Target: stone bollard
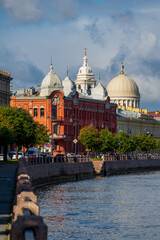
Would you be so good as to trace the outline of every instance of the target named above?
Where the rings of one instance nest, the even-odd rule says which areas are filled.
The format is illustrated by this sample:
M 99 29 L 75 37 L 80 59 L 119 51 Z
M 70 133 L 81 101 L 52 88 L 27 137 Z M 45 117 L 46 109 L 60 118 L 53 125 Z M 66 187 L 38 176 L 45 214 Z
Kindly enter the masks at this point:
M 31 191 L 32 192 L 28 192 L 22 191 L 21 193 L 17 195 L 17 200 L 16 198 L 17 201 L 16 202 L 18 203 L 26 201 L 26 199 L 27 199 L 35 203 L 37 203 L 37 196 Z
M 24 233 L 26 229 L 32 229 L 34 233 L 35 239 L 36 240 L 47 240 L 47 226 L 43 221 L 42 217 L 38 216 L 18 216 L 17 220 L 12 224 L 10 240 L 25 240 Z
M 28 180 L 20 180 L 22 179 L 18 180 L 17 186 L 16 189 L 16 194 L 19 194 L 23 191 L 32 191 L 32 189 L 31 182 Z
M 23 178 L 30 180 L 30 176 L 27 174 L 19 174 L 17 178 L 18 181 L 20 179 Z
M 13 222 L 15 222 L 17 220 L 18 216 L 23 216 L 24 212 L 23 213 L 24 209 L 25 209 L 29 210 L 32 214 L 38 216 L 39 214 L 39 208 L 37 204 L 31 201 L 21 201 L 19 202 L 18 200 L 17 205 L 14 205 L 13 210 Z

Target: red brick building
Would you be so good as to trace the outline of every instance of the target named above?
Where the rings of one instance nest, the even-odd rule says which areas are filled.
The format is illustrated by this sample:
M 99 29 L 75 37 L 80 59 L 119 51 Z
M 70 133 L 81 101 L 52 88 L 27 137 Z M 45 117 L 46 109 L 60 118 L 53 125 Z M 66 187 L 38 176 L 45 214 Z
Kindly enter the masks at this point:
M 74 82 L 70 80 L 68 76 L 62 82 L 55 73 L 51 63 L 50 71 L 43 80 L 40 88 L 36 89 L 32 88 L 27 90 L 25 89 L 18 90 L 11 100 L 11 106 L 16 107 L 21 107 L 27 110 L 34 118 L 34 119 L 48 128 L 51 141 L 54 148 L 53 152 L 54 154 L 61 153 L 69 153 L 73 152 L 80 153 L 84 152 L 85 148 L 78 142 L 74 144 L 73 140 L 78 138 L 80 129 L 91 124 L 92 125 L 99 130 L 105 128 L 114 133 L 116 133 L 117 126 L 116 125 L 116 104 L 110 103 L 110 99 L 107 95 L 107 93 L 103 86 L 99 83 L 97 87 L 90 85 L 95 82 L 91 69 L 86 62 L 87 57 L 85 53 L 84 66 L 80 68 L 77 88 L 82 91 L 78 93 L 76 90 L 76 86 Z M 80 81 L 80 79 L 82 73 L 82 86 Z M 81 93 L 85 88 L 85 94 Z M 89 89 L 89 94 L 86 93 Z
M 51 93 L 49 97 L 41 99 L 31 96 L 24 96 L 20 98 L 15 96 L 12 97 L 11 102 L 11 107 L 21 107 L 29 111 L 36 121 L 46 126 L 49 130 L 50 137 L 54 139 L 54 154 L 61 153 L 75 152 L 75 146 L 76 148 L 76 152 L 79 153 L 83 152 L 85 149 L 79 142 L 75 144 L 72 140 L 77 139 L 80 129 L 91 124 L 99 130 L 104 128 L 108 128 L 111 132 L 116 133 L 116 105 L 111 103 L 109 97 L 105 101 L 95 100 L 90 100 L 86 98 L 80 98 L 77 92 L 70 97 L 65 97 L 63 93 L 58 90 L 56 90 Z

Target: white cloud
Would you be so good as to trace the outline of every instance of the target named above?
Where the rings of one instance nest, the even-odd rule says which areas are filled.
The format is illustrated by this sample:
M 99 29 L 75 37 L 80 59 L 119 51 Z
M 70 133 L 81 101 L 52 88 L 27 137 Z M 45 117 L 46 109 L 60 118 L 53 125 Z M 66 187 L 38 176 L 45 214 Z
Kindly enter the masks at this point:
M 40 85 L 43 76 L 42 72 L 36 69 L 41 69 L 45 75 L 49 70 L 50 61 L 51 55 L 53 58 L 53 66 L 56 73 L 63 79 L 66 73 L 67 65 L 72 78 L 74 80 L 80 66 L 83 62 L 84 48 L 87 47 L 88 57 L 88 63 L 92 68 L 97 80 L 100 72 L 102 84 L 106 87 L 107 83 L 120 72 L 120 63 L 124 60 L 125 68 L 125 73 L 134 79 L 137 83 L 139 87 L 141 95 L 141 102 L 156 102 L 160 104 L 158 89 L 160 89 L 160 58 L 159 54 L 160 50 L 160 34 L 159 30 L 160 16 L 157 11 L 150 12 L 137 10 L 131 11 L 126 10 L 121 13 L 113 12 L 107 15 L 92 17 L 78 13 L 78 9 L 77 1 L 69 0 L 64 0 L 46 1 L 46 6 L 42 12 L 42 1 L 34 0 L 24 0 L 24 7 L 20 5 L 21 0 L 15 0 L 15 5 L 9 0 L 5 0 L 5 6 L 8 11 L 12 11 L 16 19 L 30 21 L 39 18 L 42 13 L 43 19 L 49 19 L 60 23 L 58 24 L 35 25 L 31 27 L 19 28 L 8 31 L 1 31 L 3 38 L 0 39 L 0 44 L 4 44 L 6 48 L 14 49 L 18 49 L 18 54 L 14 51 L 13 61 L 21 62 L 20 66 L 13 71 L 16 79 L 16 70 L 20 77 L 23 71 L 26 76 L 25 85 L 27 81 L 32 85 L 33 80 L 32 76 L 35 68 L 36 76 L 41 77 L 34 82 Z M 50 12 L 45 16 L 50 5 Z M 0 60 L 4 56 L 0 52 Z M 19 81 L 20 87 L 22 87 L 23 83 Z M 24 67 L 24 61 L 28 67 Z M 30 15 L 27 20 L 28 11 Z M 21 10 L 21 14 L 16 11 Z M 36 67 L 31 69 L 31 65 Z M 75 21 L 67 21 L 73 19 Z M 26 6 L 26 9 L 21 9 Z M 65 23 L 62 21 L 67 20 Z
M 26 22 L 35 21 L 35 20 L 40 18 L 42 14 L 41 10 L 37 7 L 38 0 L 13 0 L 3 0 L 4 8 L 6 9 L 8 13 L 12 15 L 12 17 L 16 19 L 18 21 Z

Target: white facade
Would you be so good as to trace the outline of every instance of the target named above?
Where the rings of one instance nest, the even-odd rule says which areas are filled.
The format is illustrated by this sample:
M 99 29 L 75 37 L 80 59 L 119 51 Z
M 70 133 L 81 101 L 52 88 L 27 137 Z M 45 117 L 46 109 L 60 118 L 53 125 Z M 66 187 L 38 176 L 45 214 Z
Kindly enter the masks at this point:
M 94 75 L 90 66 L 88 66 L 88 60 L 87 55 L 85 50 L 85 55 L 83 59 L 83 65 L 79 70 L 78 74 L 77 75 L 77 79 L 75 80 L 76 86 L 76 88 L 77 92 L 81 93 L 85 95 L 91 95 L 92 88 L 93 89 L 96 85 L 96 80 L 94 79 Z

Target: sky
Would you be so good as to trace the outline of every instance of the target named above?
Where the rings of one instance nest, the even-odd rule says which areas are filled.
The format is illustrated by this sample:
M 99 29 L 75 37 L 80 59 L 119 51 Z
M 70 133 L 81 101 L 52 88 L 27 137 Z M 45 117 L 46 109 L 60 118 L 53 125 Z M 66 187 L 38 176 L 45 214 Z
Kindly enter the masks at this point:
M 80 66 L 82 66 L 85 49 L 87 47 L 88 63 L 92 70 L 98 83 L 99 79 L 105 88 L 109 81 L 120 73 L 121 63 L 123 60 L 125 74 L 132 78 L 138 85 L 141 96 L 141 108 L 147 108 L 149 111 L 154 110 L 160 110 L 160 99 L 159 95 L 160 89 L 160 0 L 57 0 L 0 0 L 0 69 L 11 72 L 12 82 L 14 90 L 18 88 L 27 88 L 34 86 L 41 85 L 42 80 L 49 71 L 52 57 L 53 69 L 62 81 L 66 77 L 67 69 L 68 68 L 70 79 L 75 80 Z

